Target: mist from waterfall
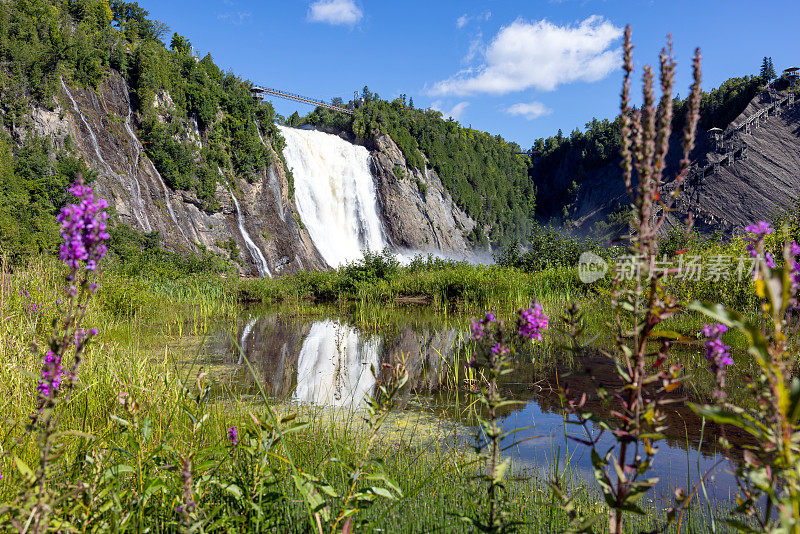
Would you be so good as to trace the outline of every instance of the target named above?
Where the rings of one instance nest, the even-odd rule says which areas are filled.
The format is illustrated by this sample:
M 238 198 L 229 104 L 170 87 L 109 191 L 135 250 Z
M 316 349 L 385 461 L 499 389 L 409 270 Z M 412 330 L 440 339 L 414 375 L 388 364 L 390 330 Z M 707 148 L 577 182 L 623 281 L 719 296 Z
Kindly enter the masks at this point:
M 334 135 L 312 130 L 304 130 L 279 126 L 282 135 L 286 141 L 284 156 L 294 178 L 295 202 L 302 222 L 323 259 L 334 268 L 362 257 L 365 251 L 381 252 L 387 245 L 378 212 L 377 199 L 375 187 L 369 164 L 370 155 L 366 148 L 348 142 Z

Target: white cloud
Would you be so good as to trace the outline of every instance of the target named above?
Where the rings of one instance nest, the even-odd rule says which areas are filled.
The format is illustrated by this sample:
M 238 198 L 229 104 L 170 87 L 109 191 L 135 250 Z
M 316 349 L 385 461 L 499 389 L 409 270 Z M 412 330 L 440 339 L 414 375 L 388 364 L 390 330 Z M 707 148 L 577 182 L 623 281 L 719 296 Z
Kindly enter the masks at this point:
M 472 16 L 464 14 L 457 18 L 456 23 L 456 27 L 459 29 L 463 28 L 473 20 L 480 22 L 483 21 L 488 21 L 491 17 L 491 11 L 488 10 L 478 15 Z
M 483 35 L 479 32 L 471 42 L 468 51 L 467 55 L 463 59 L 463 63 L 468 63 L 472 62 L 475 58 L 484 53 L 484 48 Z
M 555 90 L 559 85 L 576 81 L 594 82 L 604 78 L 621 65 L 621 48 L 612 46 L 622 36 L 622 28 L 616 26 L 602 16 L 594 15 L 575 25 L 558 26 L 546 20 L 528 22 L 521 18 L 502 28 L 483 52 L 484 62 L 480 67 L 461 72 L 445 80 L 438 82 L 428 91 L 432 95 L 466 95 L 485 93 L 500 95 L 532 88 L 547 91 Z
M 219 14 L 217 17 L 219 21 L 227 22 L 234 25 L 241 25 L 250 20 L 252 14 L 248 11 L 231 12 Z
M 439 100 L 432 102 L 431 108 L 441 112 L 444 117 L 448 118 L 452 118 L 454 120 L 459 120 L 463 115 L 466 109 L 469 105 L 469 102 L 463 101 L 456 104 L 448 110 L 442 109 L 442 102 Z
M 309 6 L 308 15 L 308 21 L 327 23 L 333 25 L 353 25 L 359 22 L 363 17 L 363 11 L 356 5 L 354 0 L 317 0 Z
M 522 116 L 528 120 L 533 120 L 543 116 L 550 115 L 552 110 L 540 102 L 532 102 L 528 103 L 517 103 L 503 110 L 508 114 Z

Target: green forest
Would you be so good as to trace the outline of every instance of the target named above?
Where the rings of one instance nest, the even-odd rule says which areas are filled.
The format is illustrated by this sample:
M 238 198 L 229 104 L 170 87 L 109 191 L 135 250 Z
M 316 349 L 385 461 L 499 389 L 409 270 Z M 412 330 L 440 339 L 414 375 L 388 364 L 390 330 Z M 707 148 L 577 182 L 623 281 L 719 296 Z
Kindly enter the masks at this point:
M 0 248 L 16 259 L 54 248 L 57 237 L 54 217 L 66 198 L 65 189 L 79 171 L 91 175 L 69 146 L 56 151 L 47 139 L 38 139 L 32 128 L 31 111 L 36 106 L 51 110 L 56 107 L 61 77 L 68 84 L 97 89 L 112 70 L 119 72 L 132 88 L 139 135 L 152 161 L 171 188 L 194 191 L 208 211 L 219 207 L 214 195 L 220 168 L 231 170 L 237 176 L 251 181 L 270 162 L 271 152 L 260 141 L 259 132 L 282 158 L 282 141 L 278 136 L 272 105 L 252 100 L 249 83 L 231 73 L 222 72 L 209 54 L 201 59 L 193 58 L 190 40 L 175 33 L 168 39 L 169 27 L 148 17 L 149 13 L 134 2 L 99 0 L 16 0 L 0 3 L 0 111 L 3 126 L 0 130 Z M 202 137 L 202 148 L 190 138 L 191 121 L 195 119 Z M 174 105 L 166 109 L 153 106 L 157 95 L 168 95 Z

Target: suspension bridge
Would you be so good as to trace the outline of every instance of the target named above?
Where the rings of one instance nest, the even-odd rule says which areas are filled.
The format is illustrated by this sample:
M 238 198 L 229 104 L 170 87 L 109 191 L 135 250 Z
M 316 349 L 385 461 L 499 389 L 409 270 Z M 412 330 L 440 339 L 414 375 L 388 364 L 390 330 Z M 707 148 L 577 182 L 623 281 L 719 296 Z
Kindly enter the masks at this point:
M 251 88 L 251 92 L 256 99 L 262 99 L 269 96 L 273 96 L 310 105 L 322 107 L 333 111 L 343 113 L 349 115 L 353 115 L 354 111 L 349 108 L 326 103 L 320 100 L 315 99 L 277 89 L 264 87 L 263 86 L 253 85 Z

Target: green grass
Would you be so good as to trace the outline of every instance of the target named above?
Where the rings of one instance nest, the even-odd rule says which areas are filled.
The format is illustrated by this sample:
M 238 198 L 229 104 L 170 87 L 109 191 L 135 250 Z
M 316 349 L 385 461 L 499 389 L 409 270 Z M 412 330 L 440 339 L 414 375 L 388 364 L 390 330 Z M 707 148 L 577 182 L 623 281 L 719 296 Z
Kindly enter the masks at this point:
M 96 520 L 117 521 L 121 530 L 174 530 L 182 519 L 176 508 L 182 497 L 181 460 L 193 457 L 196 497 L 212 531 L 236 531 L 245 527 L 236 521 L 253 521 L 254 511 L 207 480 L 233 478 L 246 462 L 234 459 L 224 437 L 227 427 L 251 428 L 253 419 L 268 420 L 267 405 L 257 397 L 237 395 L 233 388 L 198 364 L 209 347 L 209 334 L 220 325 L 233 324 L 243 309 L 236 299 L 246 288 L 293 284 L 316 277 L 341 277 L 341 273 L 313 273 L 272 281 L 242 282 L 212 274 L 194 273 L 171 279 L 144 273 L 130 274 L 112 265 L 104 273 L 101 287 L 86 316 L 86 327 L 100 327 L 100 335 L 85 354 L 77 391 L 60 409 L 61 429 L 80 432 L 63 436 L 51 484 L 63 494 L 72 496 L 76 479 L 96 483 L 92 497 L 66 499 L 57 509 L 58 516 L 77 521 L 81 513 Z M 511 269 L 450 265 L 428 272 L 400 272 L 369 286 L 355 288 L 361 299 L 338 299 L 323 307 L 298 298 L 284 303 L 284 310 L 299 317 L 336 316 L 367 331 L 389 336 L 406 323 L 421 329 L 465 328 L 470 315 L 483 307 L 501 309 L 509 318 L 514 309 L 538 295 L 551 317 L 560 314 L 574 297 L 583 302 L 590 331 L 602 331 L 607 300 L 603 293 L 579 287 L 565 269 L 528 275 Z M 480 513 L 484 494 L 475 477 L 480 467 L 463 437 L 468 428 L 442 418 L 401 411 L 390 418 L 370 456 L 403 491 L 399 501 L 380 501 L 359 514 L 360 519 L 388 532 L 465 532 L 460 516 Z M 64 270 L 56 260 L 43 257 L 12 273 L 3 272 L 0 287 L 0 383 L 4 384 L 0 415 L 6 422 L 0 456 L 0 502 L 16 498 L 20 480 L 13 457 L 33 467 L 37 462 L 37 442 L 27 427 L 41 358 L 28 348 L 33 340 L 41 346 L 48 335 Z M 361 411 L 330 412 L 281 404 L 275 406 L 281 416 L 299 410 L 298 418 L 311 424 L 287 436 L 266 455 L 261 475 L 274 477 L 258 519 L 262 528 L 282 532 L 309 532 L 306 509 L 292 481 L 286 453 L 291 453 L 294 468 L 327 481 L 339 496 L 347 493 L 351 465 L 363 455 L 366 429 Z M 562 531 L 567 527 L 565 512 L 555 504 L 548 482 L 554 467 L 517 468 L 508 486 L 507 506 L 510 520 L 522 522 L 522 531 Z M 605 514 L 605 507 L 592 485 L 574 478 L 568 482 L 579 508 Z M 430 294 L 433 307 L 407 307 L 386 296 L 415 295 Z M 543 365 L 558 358 L 557 340 L 550 340 L 530 356 L 540 358 Z M 673 320 L 688 331 L 696 331 L 699 318 L 689 315 Z M 699 508 L 692 520 L 697 532 L 704 531 L 708 513 Z M 631 531 L 657 528 L 652 519 L 629 524 Z M 163 486 L 143 500 L 143 488 L 155 479 Z M 131 466 L 132 472 L 113 477 L 108 474 L 118 465 Z M 469 355 L 462 361 L 449 362 L 444 374 L 457 372 Z M 340 497 L 328 499 L 333 513 L 343 504 Z M 212 396 L 203 397 L 204 385 L 214 382 Z M 608 342 L 603 336 L 594 342 L 598 347 Z M 461 375 L 443 377 L 461 383 Z

